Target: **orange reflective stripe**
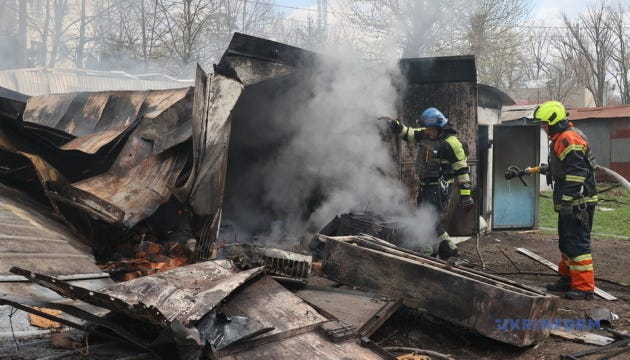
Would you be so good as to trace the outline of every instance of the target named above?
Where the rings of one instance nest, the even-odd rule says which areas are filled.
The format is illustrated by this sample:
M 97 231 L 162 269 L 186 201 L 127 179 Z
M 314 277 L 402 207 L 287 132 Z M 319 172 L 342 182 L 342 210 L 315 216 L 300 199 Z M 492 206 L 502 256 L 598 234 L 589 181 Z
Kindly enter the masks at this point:
M 593 260 L 589 253 L 588 256 L 584 255 L 579 257 L 573 258 L 569 264 L 569 269 L 572 271 L 592 271 L 593 269 Z M 578 261 L 574 261 L 577 259 L 582 259 Z
M 573 290 L 590 291 L 594 291 L 595 286 L 594 279 L 593 259 L 591 254 L 585 254 L 572 258 L 567 258 L 569 271 L 571 280 L 571 287 Z

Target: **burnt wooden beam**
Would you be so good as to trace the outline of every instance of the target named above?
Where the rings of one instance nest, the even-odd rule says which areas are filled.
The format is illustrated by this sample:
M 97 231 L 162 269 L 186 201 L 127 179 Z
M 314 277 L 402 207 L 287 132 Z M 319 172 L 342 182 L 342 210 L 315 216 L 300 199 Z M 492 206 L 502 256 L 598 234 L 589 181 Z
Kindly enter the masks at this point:
M 347 241 L 339 241 L 330 236 L 326 242 L 322 271 L 327 276 L 333 279 L 359 288 L 363 290 L 402 299 L 404 304 L 412 308 L 425 309 L 435 316 L 477 332 L 490 338 L 521 347 L 540 342 L 548 337 L 549 329 L 542 326 L 532 326 L 517 328 L 503 325 L 507 320 L 522 324 L 540 324 L 539 320 L 552 320 L 557 310 L 559 299 L 541 292 L 517 286 L 508 281 L 502 282 L 496 277 L 486 279 L 479 273 L 466 273 L 459 268 L 459 272 L 451 271 L 448 265 L 407 254 L 400 256 L 372 249 Z

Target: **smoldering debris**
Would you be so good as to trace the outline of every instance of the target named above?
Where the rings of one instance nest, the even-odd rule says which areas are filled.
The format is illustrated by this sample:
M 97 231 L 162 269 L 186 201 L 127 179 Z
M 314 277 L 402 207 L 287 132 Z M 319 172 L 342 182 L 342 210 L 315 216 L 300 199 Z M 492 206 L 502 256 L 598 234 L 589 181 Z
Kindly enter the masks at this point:
M 483 311 L 461 300 L 441 308 L 442 293 L 434 278 L 476 290 L 481 305 L 508 309 L 507 301 L 519 301 L 525 308 L 537 299 L 554 312 L 554 302 L 539 293 L 451 266 L 434 259 L 409 259 L 417 255 L 403 248 L 419 249 L 433 240 L 434 214 L 408 205 L 408 191 L 400 182 L 399 162 L 373 118 L 382 114 L 394 114 L 399 90 L 391 79 L 401 77 L 397 66 L 384 65 L 365 72 L 352 57 L 331 60 L 300 49 L 237 33 L 212 75 L 198 68 L 195 87 L 160 91 L 83 93 L 35 97 L 12 103 L 10 112 L 0 112 L 0 179 L 33 196 L 81 235 L 84 247 L 90 247 L 102 269 L 123 282 L 94 289 L 65 281 L 52 272 L 14 262 L 9 275 L 78 302 L 70 305 L 28 297 L 3 297 L 1 302 L 34 313 L 37 307 L 62 309 L 62 316 L 37 313 L 100 338 L 126 342 L 153 356 L 165 358 L 231 358 L 291 358 L 314 357 L 370 359 L 393 358 L 368 339 L 357 341 L 356 331 L 373 332 L 401 301 L 410 306 L 422 305 L 457 322 L 494 338 L 486 323 L 468 324 L 463 314 L 476 321 Z M 323 259 L 322 268 L 327 277 L 392 297 L 387 310 L 366 317 L 382 317 L 363 325 L 344 324 L 331 314 L 310 306 L 275 280 L 302 286 L 313 278 L 313 253 Z M 474 102 L 467 101 L 475 82 L 457 83 L 468 112 Z M 381 278 L 379 263 L 389 263 L 401 273 Z M 489 300 L 490 294 L 503 294 L 506 286 L 518 295 Z M 320 242 L 309 250 L 307 241 L 322 228 Z M 419 289 L 417 277 L 427 278 L 427 289 Z M 101 309 L 99 313 L 83 310 L 87 305 Z M 546 334 L 536 333 L 531 339 L 542 340 Z M 440 85 L 443 95 L 451 89 Z M 482 286 L 469 285 L 486 279 Z

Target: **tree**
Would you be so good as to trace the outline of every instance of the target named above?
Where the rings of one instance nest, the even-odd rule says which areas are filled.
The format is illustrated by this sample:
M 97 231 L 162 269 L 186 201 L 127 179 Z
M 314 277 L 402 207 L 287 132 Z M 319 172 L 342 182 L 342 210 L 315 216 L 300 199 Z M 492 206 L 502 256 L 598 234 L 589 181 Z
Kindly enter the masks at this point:
M 607 88 L 607 76 L 611 62 L 614 45 L 614 33 L 610 21 L 610 12 L 606 4 L 602 3 L 593 8 L 589 7 L 587 13 L 579 16 L 579 20 L 573 24 L 565 14 L 563 14 L 563 22 L 567 29 L 568 36 L 560 37 L 556 42 L 556 46 L 566 62 L 576 73 L 578 82 L 591 91 L 595 98 L 596 106 L 604 106 Z
M 169 52 L 162 43 L 167 33 L 161 12 L 161 8 L 158 0 L 139 0 L 130 2 L 121 1 L 113 4 L 97 3 L 97 13 L 101 14 L 95 21 L 95 49 L 101 68 L 110 68 L 123 66 L 127 69 L 136 70 L 145 72 L 150 71 L 160 63 L 170 63 Z
M 267 0 L 222 0 L 217 2 L 217 8 L 216 12 L 209 20 L 208 25 L 205 31 L 203 40 L 205 53 L 201 54 L 204 60 L 210 62 L 216 62 L 223 52 L 231 39 L 234 32 L 239 32 L 254 35 L 260 37 L 269 37 L 279 16 L 273 9 L 274 2 Z
M 362 29 L 365 36 L 362 45 L 366 48 L 379 48 L 384 54 L 394 43 L 397 53 L 403 57 L 409 57 L 428 56 L 435 53 L 435 49 L 443 47 L 450 48 L 448 40 L 453 38 L 458 22 L 452 19 L 462 19 L 468 2 L 464 0 L 444 0 L 437 4 L 424 1 L 404 0 L 349 0 L 345 6 L 346 18 L 350 23 Z
M 628 47 L 629 40 L 626 34 L 626 19 L 627 14 L 620 2 L 615 8 L 611 8 L 610 15 L 610 20 L 611 30 L 613 34 L 613 43 L 611 55 L 612 62 L 611 69 L 611 75 L 619 93 L 621 103 L 627 104 L 630 103 L 630 55 Z
M 472 3 L 472 10 L 464 24 L 464 43 L 457 48 L 460 52 L 475 55 L 479 82 L 500 88 L 509 89 L 521 84 L 526 77 L 527 69 L 525 56 L 526 48 L 523 41 L 525 28 L 520 26 L 528 17 L 530 10 L 530 2 L 526 0 L 519 1 L 491 0 L 478 0 Z
M 553 46 L 555 34 L 550 28 L 541 28 L 532 32 L 528 42 L 529 50 L 528 52 L 531 63 L 527 75 L 527 80 L 533 80 L 539 83 L 544 82 L 544 99 L 555 99 L 563 102 L 567 100 L 570 93 L 575 87 L 579 85 L 573 68 L 567 65 L 571 62 L 562 56 L 564 55 L 556 50 Z
M 362 1 L 352 0 L 347 4 L 348 20 L 372 36 L 366 36 L 366 48 L 380 46 L 383 54 L 394 43 L 399 54 L 404 57 L 472 54 L 476 56 L 479 81 L 500 87 L 510 87 L 524 79 L 526 70 L 523 54 L 522 28 L 517 27 L 529 14 L 531 0 L 445 0 L 438 3 L 425 1 L 403 0 Z

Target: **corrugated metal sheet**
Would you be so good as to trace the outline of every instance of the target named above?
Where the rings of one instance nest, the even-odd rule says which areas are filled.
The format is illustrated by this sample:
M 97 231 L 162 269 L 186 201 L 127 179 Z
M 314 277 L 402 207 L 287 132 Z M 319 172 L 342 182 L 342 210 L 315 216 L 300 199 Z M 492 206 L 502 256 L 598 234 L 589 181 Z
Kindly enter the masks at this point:
M 130 139 L 120 154 L 119 158 L 108 172 L 73 184 L 69 187 L 85 192 L 84 196 L 80 196 L 69 188 L 62 190 L 62 194 L 69 205 L 80 206 L 94 211 L 93 215 L 101 217 L 110 222 L 120 222 L 126 226 L 131 227 L 152 214 L 161 204 L 167 202 L 171 195 L 171 189 L 175 186 L 175 182 L 186 162 L 188 155 L 185 151 L 172 151 L 148 157 L 144 157 L 151 154 L 151 149 L 145 141 L 134 137 Z M 114 218 L 103 216 L 100 205 L 91 203 L 92 196 L 121 211 Z M 133 154 L 138 159 L 143 159 L 136 164 L 127 162 L 128 154 Z
M 152 75 L 145 79 L 141 75 L 135 76 L 122 72 L 113 72 L 82 70 L 38 68 L 0 71 L 0 86 L 33 96 L 49 94 L 85 91 L 143 90 L 180 88 L 192 85 L 193 80 L 178 80 L 162 75 Z
M 194 324 L 223 301 L 231 293 L 264 272 L 262 267 L 239 272 L 228 262 L 219 262 L 203 262 L 124 282 L 99 291 L 93 291 L 69 284 L 44 274 L 36 273 L 30 269 L 12 268 L 13 273 L 27 277 L 31 281 L 48 288 L 64 296 L 81 300 L 92 305 L 105 308 L 153 325 L 167 326 L 171 321 L 178 320 L 185 325 Z
M 32 286 L 21 277 L 12 274 L 8 271 L 14 266 L 23 266 L 35 271 L 54 275 L 69 279 L 95 278 L 95 285 L 102 286 L 112 283 L 108 275 L 103 273 L 95 264 L 91 249 L 82 242 L 81 238 L 58 220 L 53 214 L 52 210 L 36 202 L 20 191 L 4 185 L 0 183 L 0 293 L 24 296 L 37 294 Z
M 611 106 L 591 108 L 567 108 L 569 115 L 569 120 L 574 121 L 589 119 L 599 119 L 622 118 L 630 118 L 630 105 L 621 105 L 617 106 Z
M 47 94 L 51 93 L 49 84 L 48 79 L 48 73 L 44 71 L 45 72 L 35 72 L 29 71 L 27 72 L 16 72 L 14 76 L 15 76 L 16 86 L 13 90 L 29 95 Z
M 192 88 L 133 92 L 125 91 L 98 93 L 82 93 L 59 95 L 48 95 L 30 98 L 24 117 L 27 124 L 36 124 L 35 127 L 19 130 L 19 137 L 8 135 L 1 138 L 6 151 L 27 161 L 24 166 L 30 166 L 36 171 L 32 176 L 30 172 L 20 174 L 20 181 L 39 181 L 42 194 L 46 194 L 54 205 L 64 204 L 87 213 L 92 217 L 125 227 L 131 227 L 151 214 L 171 197 L 171 192 L 190 154 L 187 147 L 176 145 L 189 141 L 192 133 L 191 122 Z M 53 130 L 78 136 L 57 148 L 47 138 L 48 132 Z M 74 212 L 66 213 L 67 206 L 59 209 L 72 222 L 75 216 Z M 4 164 L 10 173 L 17 163 Z
M 192 131 L 189 123 L 192 92 L 191 88 L 149 91 L 114 91 L 94 93 L 80 93 L 36 96 L 29 98 L 23 117 L 23 121 L 54 128 L 77 137 L 92 136 L 97 133 L 114 129 L 123 129 L 131 124 L 140 117 L 144 118 L 139 130 L 141 138 L 157 142 L 154 152 L 160 152 L 189 138 Z M 68 147 L 77 149 L 75 145 Z
M 503 106 L 501 110 L 500 118 L 500 122 L 508 121 L 517 120 L 525 118 L 532 118 L 534 111 L 538 105 L 516 105 L 514 106 Z

